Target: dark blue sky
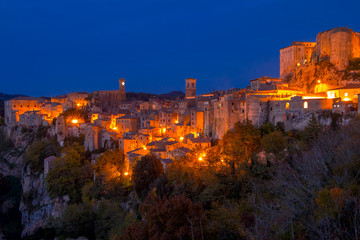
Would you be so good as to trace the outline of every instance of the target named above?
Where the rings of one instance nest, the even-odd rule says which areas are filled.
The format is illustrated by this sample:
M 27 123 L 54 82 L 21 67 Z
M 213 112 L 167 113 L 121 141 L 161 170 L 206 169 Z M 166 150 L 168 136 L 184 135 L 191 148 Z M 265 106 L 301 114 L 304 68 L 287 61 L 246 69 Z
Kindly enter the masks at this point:
M 1 85 L 0 92 L 25 94 L 33 96 L 62 94 L 73 91 L 85 91 L 118 89 L 118 77 L 126 77 L 126 91 L 163 93 L 175 90 L 184 90 L 184 79 L 190 77 L 197 78 L 198 93 L 202 93 L 215 89 L 225 89 L 235 87 L 245 87 L 250 79 L 266 75 L 278 77 L 279 71 L 279 49 L 290 45 L 292 41 L 314 41 L 318 32 L 339 26 L 347 26 L 356 31 L 360 31 L 360 1 L 288 1 L 249 0 L 225 1 L 149 0 L 145 1 L 129 0 L 0 0 L 0 75 Z

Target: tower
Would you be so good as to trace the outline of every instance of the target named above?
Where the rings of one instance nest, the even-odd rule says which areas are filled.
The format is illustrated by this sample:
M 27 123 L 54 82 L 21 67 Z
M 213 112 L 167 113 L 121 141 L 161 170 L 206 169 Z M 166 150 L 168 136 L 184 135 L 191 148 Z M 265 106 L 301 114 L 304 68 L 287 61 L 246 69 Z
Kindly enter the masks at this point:
M 126 100 L 126 96 L 125 85 L 125 80 L 124 78 L 120 78 L 119 81 L 119 93 L 120 91 L 122 101 Z
M 196 96 L 196 79 L 190 78 L 186 79 L 185 80 L 186 86 L 185 91 L 186 89 L 185 93 L 185 97 L 186 99 L 195 98 Z

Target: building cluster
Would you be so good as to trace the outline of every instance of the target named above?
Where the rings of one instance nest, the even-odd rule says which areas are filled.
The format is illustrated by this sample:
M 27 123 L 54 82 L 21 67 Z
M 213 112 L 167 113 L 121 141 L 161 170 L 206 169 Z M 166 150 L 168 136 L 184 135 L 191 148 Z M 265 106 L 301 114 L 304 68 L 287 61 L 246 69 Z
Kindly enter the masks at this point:
M 317 80 L 317 93 L 308 93 L 301 89 L 289 86 L 283 79 L 264 76 L 250 81 L 248 88 L 240 89 L 221 90 L 199 95 L 196 94 L 196 79 L 190 78 L 185 80 L 185 98 L 176 100 L 161 100 L 157 98 L 153 98 L 148 101 L 132 100 L 126 100 L 125 85 L 125 79 L 119 79 L 119 90 L 103 91 L 96 91 L 91 94 L 85 93 L 72 93 L 62 96 L 47 99 L 42 98 L 19 97 L 7 101 L 5 105 L 5 122 L 9 128 L 18 125 L 22 127 L 33 128 L 43 125 L 51 125 L 60 143 L 68 137 L 75 137 L 84 136 L 85 149 L 89 150 L 121 148 L 130 161 L 150 153 L 158 156 L 166 165 L 172 159 L 184 156 L 193 149 L 205 149 L 210 147 L 212 140 L 221 139 L 228 130 L 232 129 L 235 123 L 249 120 L 258 127 L 267 122 L 274 124 L 283 123 L 287 129 L 295 128 L 294 123 L 297 119 L 316 111 L 329 110 L 343 114 L 349 111 L 357 111 L 357 100 L 360 93 L 360 83 L 354 83 L 344 86 L 336 86 L 330 89 L 322 87 L 321 79 Z M 347 65 L 351 59 L 360 58 L 360 35 L 347 28 L 338 28 L 318 34 L 316 42 L 295 42 L 289 47 L 280 50 L 280 73 L 282 77 L 300 65 L 327 59 L 341 70 Z M 66 117 L 61 113 L 71 108 L 86 109 L 87 117 L 83 120 L 77 116 Z

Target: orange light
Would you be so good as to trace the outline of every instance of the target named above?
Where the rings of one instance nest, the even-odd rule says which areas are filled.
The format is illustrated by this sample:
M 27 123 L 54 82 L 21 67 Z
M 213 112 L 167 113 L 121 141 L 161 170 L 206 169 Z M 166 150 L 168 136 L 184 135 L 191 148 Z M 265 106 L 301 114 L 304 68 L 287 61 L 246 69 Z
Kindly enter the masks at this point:
M 80 103 L 77 103 L 78 108 L 80 105 Z
M 180 141 L 183 141 L 184 139 L 184 137 L 180 137 Z
M 343 101 L 350 101 L 350 98 L 344 98 Z
M 116 131 L 118 128 L 116 127 L 111 128 Z
M 175 121 L 176 125 L 178 122 L 179 121 Z
M 71 121 L 73 124 L 77 124 L 78 123 L 78 119 L 74 119 Z
M 198 160 L 201 161 L 204 159 L 201 157 L 200 156 Z
M 124 175 L 127 176 L 128 174 L 128 172 L 125 172 Z
M 163 128 L 163 133 L 166 133 L 166 128 Z
M 316 81 L 319 83 L 322 81 L 320 80 Z

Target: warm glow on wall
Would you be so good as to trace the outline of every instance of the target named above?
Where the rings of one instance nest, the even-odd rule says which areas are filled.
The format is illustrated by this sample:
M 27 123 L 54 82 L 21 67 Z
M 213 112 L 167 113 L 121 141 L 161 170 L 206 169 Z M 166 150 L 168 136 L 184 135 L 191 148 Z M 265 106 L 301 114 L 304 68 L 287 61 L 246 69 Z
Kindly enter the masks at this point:
M 308 107 L 308 102 L 306 100 L 304 103 L 304 109 L 307 109 Z

